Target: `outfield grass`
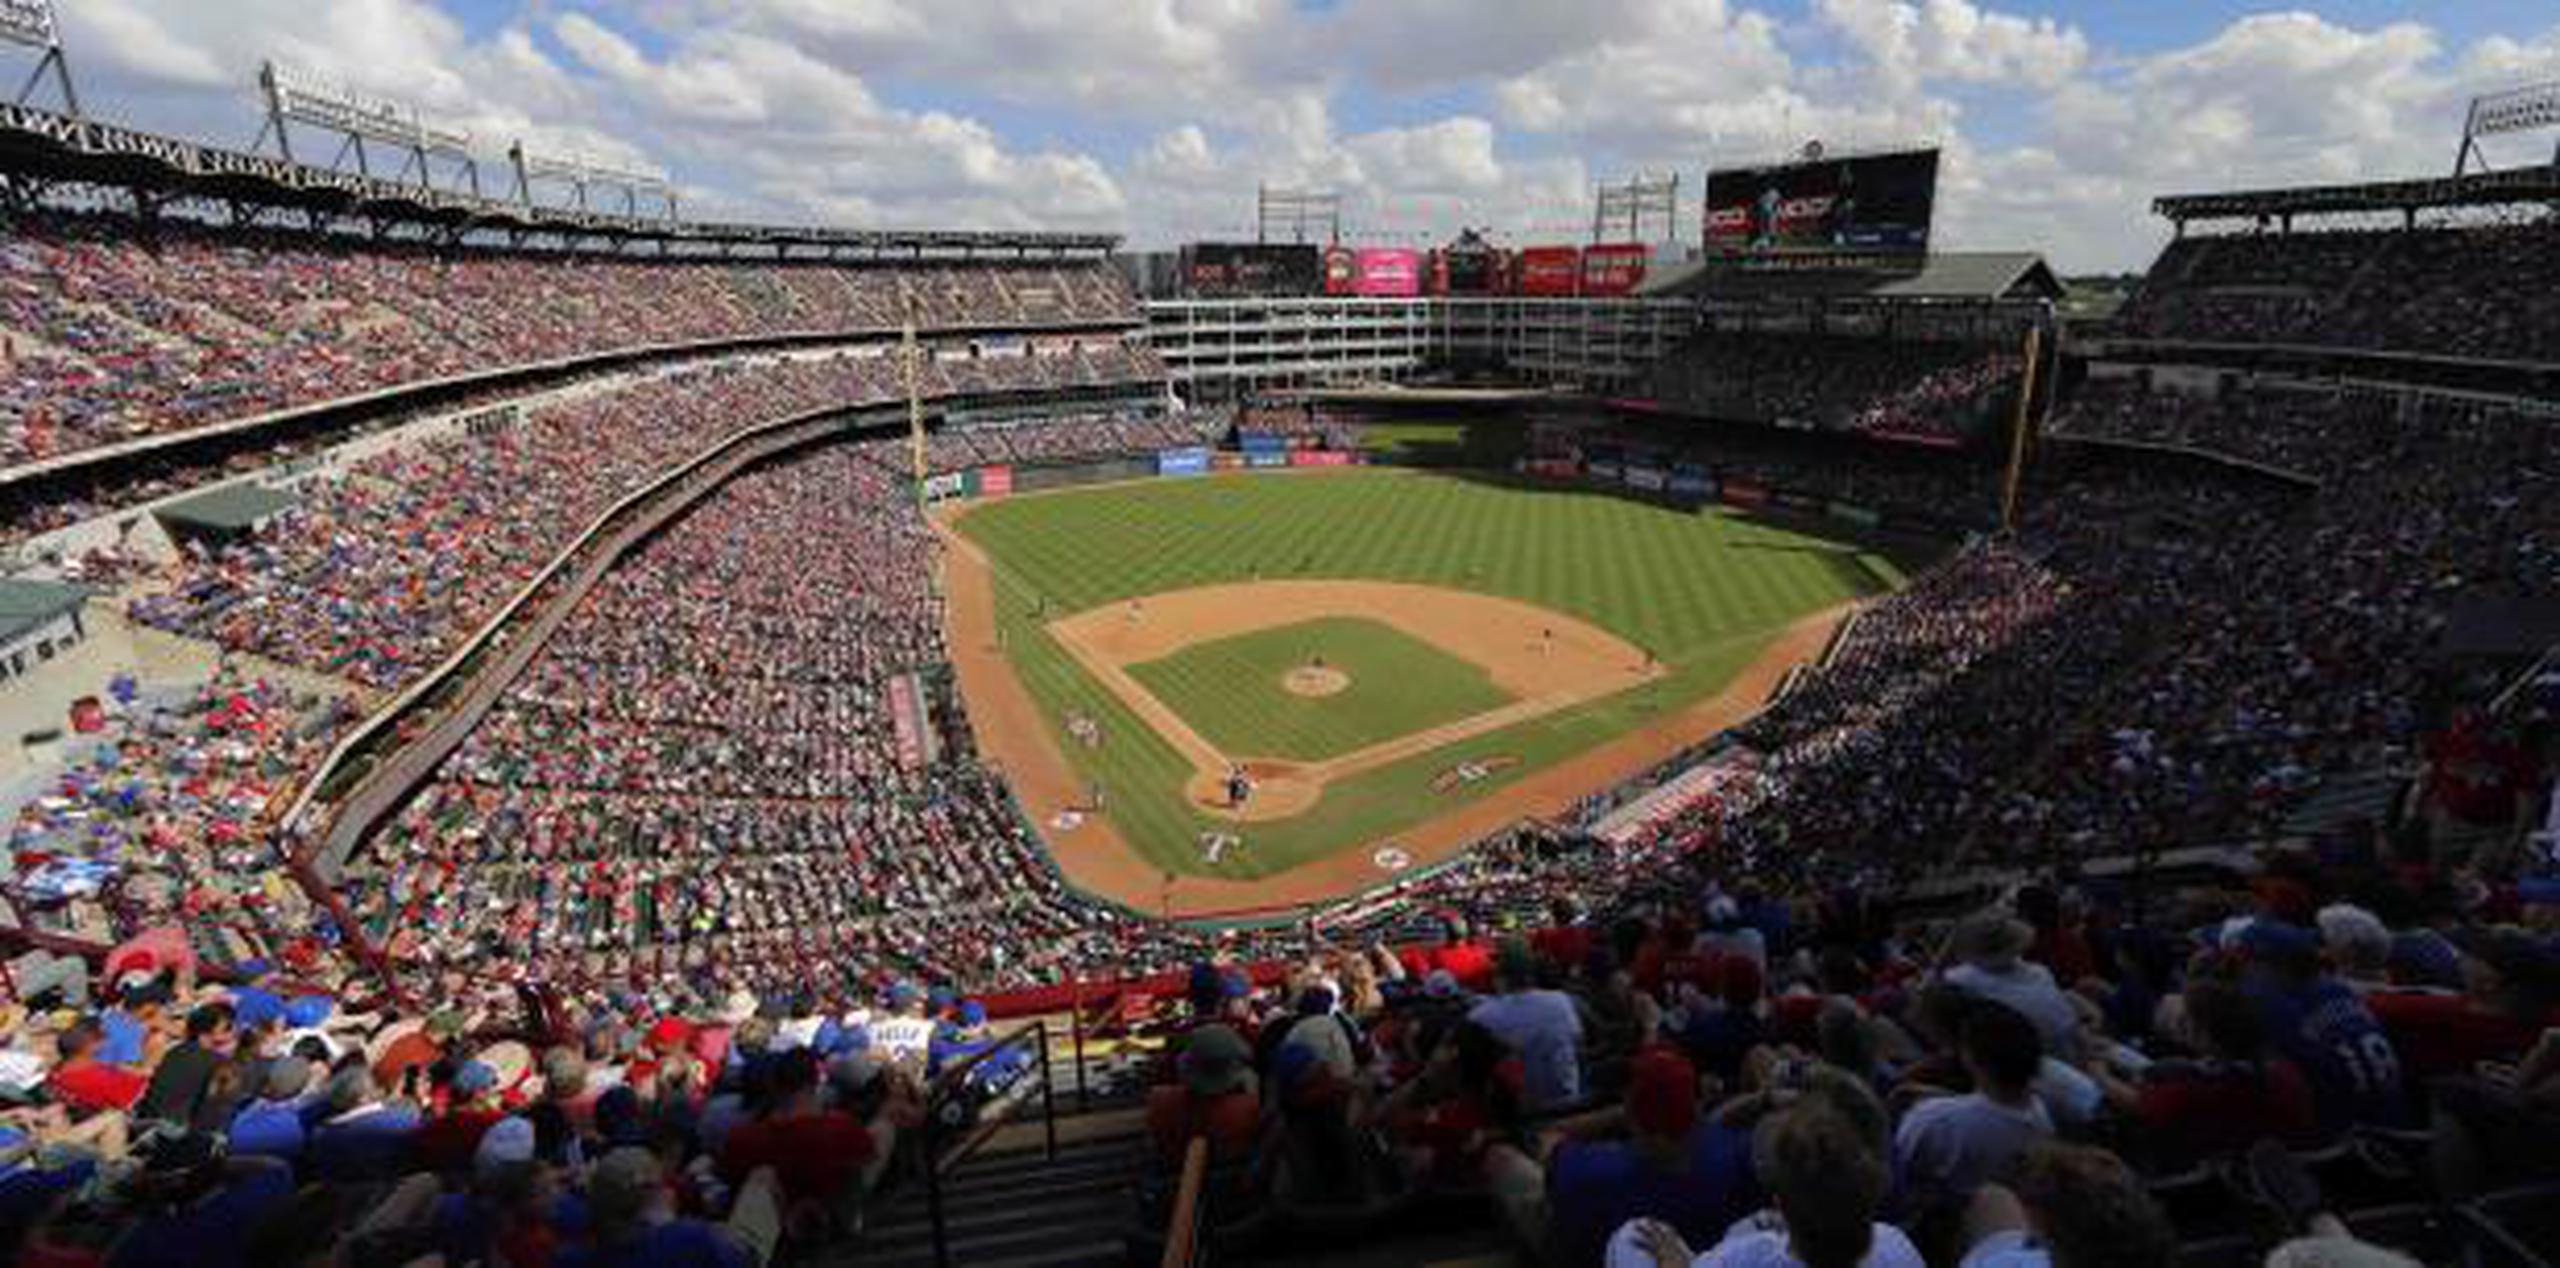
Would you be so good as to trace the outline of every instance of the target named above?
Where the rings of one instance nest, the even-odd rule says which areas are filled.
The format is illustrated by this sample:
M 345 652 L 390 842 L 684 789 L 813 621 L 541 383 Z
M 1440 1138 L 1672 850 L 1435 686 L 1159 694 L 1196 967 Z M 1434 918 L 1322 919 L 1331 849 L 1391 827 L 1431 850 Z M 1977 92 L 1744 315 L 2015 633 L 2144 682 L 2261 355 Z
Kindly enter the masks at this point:
M 1335 616 L 1285 625 L 1193 645 L 1170 656 L 1128 667 L 1130 675 L 1226 755 L 1314 762 L 1346 754 L 1396 737 L 1502 707 L 1514 698 L 1493 683 L 1487 671 L 1375 620 Z M 1350 680 L 1344 691 L 1325 697 L 1296 696 L 1284 687 L 1285 674 L 1317 657 Z
M 1120 834 L 1155 865 L 1177 872 L 1249 878 L 1382 839 L 1716 691 L 1799 615 L 1899 584 L 1908 558 L 1718 510 L 1700 513 L 1591 490 L 1522 484 L 1486 477 L 1352 470 L 1326 474 L 1244 474 L 1165 480 L 983 504 L 968 511 L 958 526 L 997 563 L 997 617 L 1016 670 L 1054 728 L 1072 711 L 1095 717 L 1113 738 L 1098 750 L 1060 742 L 1082 777 L 1105 785 Z M 1273 577 L 1373 579 L 1439 585 L 1525 600 L 1581 617 L 1655 654 L 1668 674 L 1654 682 L 1333 783 L 1309 813 L 1246 830 L 1251 847 L 1210 866 L 1201 860 L 1199 833 L 1228 826 L 1195 811 L 1181 793 L 1191 767 L 1096 681 L 1042 627 L 1056 616 L 1168 590 Z M 1428 791 L 1431 778 L 1457 761 L 1518 757 L 1498 776 L 1443 796 Z

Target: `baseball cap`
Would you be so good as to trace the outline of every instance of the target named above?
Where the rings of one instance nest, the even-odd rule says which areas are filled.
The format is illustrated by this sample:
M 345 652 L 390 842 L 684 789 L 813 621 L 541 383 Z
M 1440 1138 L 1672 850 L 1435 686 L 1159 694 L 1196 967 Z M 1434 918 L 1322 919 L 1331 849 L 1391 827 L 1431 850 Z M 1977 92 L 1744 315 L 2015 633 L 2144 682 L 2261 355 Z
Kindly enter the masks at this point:
M 1251 1049 L 1233 1028 L 1225 1025 L 1211 1025 L 1192 1031 L 1185 1042 L 1180 1067 L 1185 1084 L 1193 1094 L 1206 1097 L 1244 1090 L 1247 1082 Z
M 611 1150 L 595 1167 L 589 1179 L 587 1193 L 591 1214 L 598 1223 L 630 1224 L 639 1220 L 664 1184 L 657 1158 L 647 1150 L 632 1145 Z
M 2315 959 L 2319 955 L 2320 944 L 2318 936 L 2310 929 L 2287 922 L 2270 919 L 2259 919 L 2251 922 L 2239 937 L 2239 947 L 2253 959 L 2282 963 L 2298 964 Z
M 489 1126 L 483 1133 L 474 1151 L 475 1170 L 485 1173 L 510 1165 L 531 1162 L 536 1152 L 536 1133 L 533 1124 L 523 1117 L 510 1115 Z
M 244 1031 L 260 1030 L 270 1025 L 286 1021 L 290 1015 L 285 1001 L 271 992 L 252 987 L 241 987 L 231 993 L 237 1027 Z
M 267 1098 L 277 1100 L 289 1100 L 299 1097 L 308 1088 L 312 1075 L 312 1063 L 288 1057 L 273 1061 L 268 1068 L 263 1091 Z
M 485 1061 L 473 1060 L 464 1063 L 456 1073 L 452 1085 L 455 1092 L 467 1096 L 478 1095 L 494 1089 L 498 1083 L 498 1074 L 495 1068 Z

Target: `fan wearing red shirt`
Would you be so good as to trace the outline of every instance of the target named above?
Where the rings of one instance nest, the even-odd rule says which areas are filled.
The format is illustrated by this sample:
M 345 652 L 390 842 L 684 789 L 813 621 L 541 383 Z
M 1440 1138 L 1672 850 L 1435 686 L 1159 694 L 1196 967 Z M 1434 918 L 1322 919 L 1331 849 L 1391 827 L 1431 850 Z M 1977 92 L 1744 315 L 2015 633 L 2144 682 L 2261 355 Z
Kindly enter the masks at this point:
M 2553 1009 L 2560 1000 L 2560 963 L 2529 935 L 2517 930 L 2498 930 L 2483 938 L 2464 962 L 2467 989 L 2460 994 L 2412 990 L 2373 991 L 2366 996 L 2365 1003 L 2390 1036 L 2412 1078 L 2468 1074 L 2482 1061 L 2513 1061 L 2535 1042 L 2544 1029 L 2560 1022 Z
M 130 1109 L 148 1088 L 148 1078 L 138 1073 L 100 1062 L 94 1055 L 104 1035 L 96 1020 L 83 1017 L 61 1033 L 56 1041 L 60 1062 L 48 1081 L 56 1097 L 80 1113 Z
M 1551 901 L 1549 908 L 1551 926 L 1530 933 L 1531 945 L 1542 959 L 1560 973 L 1570 975 L 1580 973 L 1588 959 L 1594 938 L 1594 930 L 1583 922 L 1578 904 L 1569 896 L 1559 896 Z
M 489 1128 L 507 1116 L 499 1097 L 498 1074 L 489 1064 L 476 1060 L 465 1062 L 455 1073 L 450 1084 L 450 1100 L 445 1111 L 426 1120 L 413 1139 L 414 1156 L 420 1168 L 440 1174 L 457 1174 L 469 1170 L 481 1139 Z
M 1469 926 L 1463 917 L 1450 913 L 1444 917 L 1438 945 L 1428 948 L 1408 948 L 1398 954 L 1410 978 L 1421 981 L 1435 969 L 1447 970 L 1469 993 L 1488 994 L 1493 990 L 1494 964 L 1490 949 L 1472 941 Z
M 2155 1161 L 2175 1165 L 2242 1150 L 2263 1137 L 2301 1145 L 2318 1136 L 2318 1118 L 2308 1082 L 2296 1067 L 2269 1051 L 2264 1022 L 2255 1003 L 2234 985 L 2204 979 L 2191 983 L 2184 998 L 2189 1039 L 2200 1051 L 2199 1059 L 2162 1061 L 2144 1071 L 2140 1084 L 2127 1084 L 2099 1066 L 2094 1072 L 2110 1102 L 2134 1119 Z
M 730 1131 L 720 1161 L 721 1173 L 734 1185 L 759 1168 L 772 1167 L 787 1205 L 810 1203 L 830 1206 L 854 1195 L 855 1183 L 880 1150 L 870 1129 L 850 1114 L 821 1107 L 817 1066 L 809 1053 L 795 1052 L 777 1059 L 768 1074 L 762 1113 Z

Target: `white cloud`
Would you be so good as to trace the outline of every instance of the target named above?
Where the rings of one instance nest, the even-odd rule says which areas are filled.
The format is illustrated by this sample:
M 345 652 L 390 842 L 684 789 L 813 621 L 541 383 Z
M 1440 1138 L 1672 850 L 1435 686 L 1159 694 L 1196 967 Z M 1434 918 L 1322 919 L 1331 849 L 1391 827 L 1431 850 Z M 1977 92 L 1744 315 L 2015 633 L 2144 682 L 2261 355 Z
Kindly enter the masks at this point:
M 1967 0 L 1817 0 L 1817 14 L 1897 86 L 1906 88 L 1929 81 L 1945 80 L 1977 84 L 2017 82 L 2048 88 L 2066 81 L 2086 63 L 2089 43 L 2079 31 L 2051 18 L 2032 18 L 1980 8 Z
M 2508 28 L 2455 47 L 2421 20 L 2359 26 L 2301 11 L 2245 16 L 2177 49 L 2104 48 L 2041 0 L 1820 0 L 1784 19 L 1763 0 L 1369 0 L 1318 7 L 1280 0 L 535 0 L 491 29 L 466 28 L 434 0 L 82 0 L 62 10 L 84 94 L 98 112 L 236 145 L 256 127 L 251 84 L 259 58 L 271 55 L 405 99 L 471 132 L 492 159 L 513 139 L 670 171 L 706 214 L 851 221 L 1120 227 L 1144 245 L 1249 231 L 1257 183 L 1337 187 L 1356 232 L 1409 241 L 1485 224 L 1514 241 L 1577 235 L 1587 227 L 1592 177 L 1667 170 L 1684 175 L 1683 231 L 1695 234 L 1696 178 L 1707 164 L 1782 155 L 1811 137 L 1848 147 L 1926 140 L 1945 144 L 1939 242 L 1953 246 L 2045 246 L 2066 269 L 2139 267 L 2165 232 L 2146 209 L 2160 192 L 2441 171 L 2471 93 L 2560 74 L 2560 26 Z

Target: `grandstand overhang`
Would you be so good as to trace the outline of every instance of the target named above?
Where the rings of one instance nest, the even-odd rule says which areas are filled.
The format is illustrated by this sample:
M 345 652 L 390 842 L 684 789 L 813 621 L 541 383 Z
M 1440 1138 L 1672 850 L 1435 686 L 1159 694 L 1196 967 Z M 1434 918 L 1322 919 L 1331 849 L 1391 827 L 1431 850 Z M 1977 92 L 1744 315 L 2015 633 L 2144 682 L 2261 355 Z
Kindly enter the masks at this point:
M 2066 290 L 2059 277 L 2038 252 L 1941 252 L 1919 258 L 1915 267 L 1879 268 L 1785 266 L 1765 267 L 1703 262 L 1656 294 L 1691 296 L 1709 304 L 1780 302 L 2003 305 L 2059 302 Z
M 2545 165 L 2444 177 L 2169 196 L 2154 200 L 2153 211 L 2183 229 L 2191 223 L 2221 221 L 2287 222 L 2294 217 L 2394 213 L 2409 217 L 2422 210 L 2446 208 L 2481 208 L 2560 203 L 2560 165 Z
M 92 185 L 125 189 L 148 204 L 192 197 L 327 216 L 355 215 L 429 231 L 495 229 L 554 236 L 565 242 L 598 241 L 727 253 L 745 249 L 842 261 L 1013 258 L 1102 258 L 1120 242 L 1113 233 L 988 230 L 888 230 L 684 221 L 579 208 L 550 208 L 293 162 L 273 156 L 226 149 L 0 100 L 0 174 L 15 182 Z

